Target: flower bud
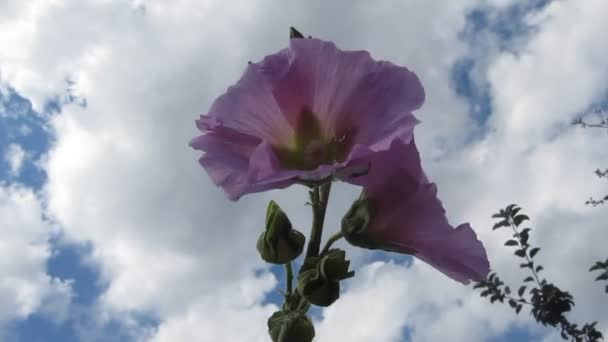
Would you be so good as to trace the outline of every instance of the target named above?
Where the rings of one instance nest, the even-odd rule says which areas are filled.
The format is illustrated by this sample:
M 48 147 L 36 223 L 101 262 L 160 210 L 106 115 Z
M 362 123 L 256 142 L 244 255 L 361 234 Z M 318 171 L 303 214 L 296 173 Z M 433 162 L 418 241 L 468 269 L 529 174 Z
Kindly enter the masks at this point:
M 303 234 L 293 229 L 290 221 L 286 215 L 274 201 L 270 201 L 267 209 L 266 222 L 266 227 L 264 232 L 260 236 L 257 243 L 257 248 L 263 260 L 275 264 L 284 264 L 297 258 L 302 252 L 304 247 L 305 239 Z
M 277 311 L 267 321 L 269 334 L 273 342 L 280 342 L 279 339 L 283 329 L 285 335 L 283 341 L 294 342 L 311 342 L 315 335 L 314 325 L 308 316 L 303 311 L 298 310 L 294 311 Z
M 378 248 L 373 242 L 373 241 L 366 236 L 366 231 L 372 219 L 373 213 L 373 208 L 372 201 L 363 192 L 358 200 L 356 200 L 343 218 L 341 224 L 341 231 L 347 241 L 352 245 L 365 248 L 374 249 Z
M 323 255 L 318 257 L 309 257 L 304 263 L 298 277 L 298 290 L 303 297 L 307 299 L 310 303 L 320 306 L 329 306 L 339 298 L 340 288 L 340 281 L 354 276 L 354 271 L 348 271 L 350 261 L 346 260 L 344 250 L 332 249 Z

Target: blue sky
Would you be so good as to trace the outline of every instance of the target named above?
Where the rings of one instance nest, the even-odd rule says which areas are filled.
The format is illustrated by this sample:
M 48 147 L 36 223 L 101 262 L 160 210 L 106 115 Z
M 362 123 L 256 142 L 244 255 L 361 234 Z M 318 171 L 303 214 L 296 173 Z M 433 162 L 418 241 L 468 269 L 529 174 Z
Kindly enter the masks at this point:
M 326 39 L 335 39 L 340 47 L 369 49 L 372 53 L 420 71 L 428 95 L 422 111 L 420 143 L 430 175 L 438 182 L 451 219 L 473 221 L 497 268 L 509 280 L 517 281 L 519 274 L 508 268 L 516 263 L 499 249 L 502 237 L 488 234 L 489 216 L 502 205 L 520 201 L 539 217 L 539 241 L 556 246 L 561 243 L 547 231 L 563 213 L 564 222 L 581 222 L 586 232 L 571 241 L 574 254 L 606 217 L 602 212 L 591 212 L 582 204 L 596 187 L 592 165 L 607 155 L 589 137 L 565 128 L 556 137 L 553 128 L 606 102 L 608 52 L 595 47 L 602 24 L 592 21 L 577 34 L 567 35 L 565 13 L 588 13 L 571 1 L 533 1 L 524 5 L 501 1 L 474 2 L 448 9 L 438 5 L 412 4 L 404 22 L 404 47 L 378 38 L 401 39 L 399 32 L 389 34 L 403 19 L 380 6 L 337 4 L 320 17 L 314 4 L 288 8 L 277 24 L 261 23 L 256 19 L 283 12 L 281 8 L 266 4 L 242 8 L 217 3 L 188 11 L 187 1 L 170 9 L 155 1 L 45 5 L 42 1 L 28 10 L 10 0 L 0 17 L 32 21 L 37 30 L 22 29 L 29 43 L 0 56 L 0 186 L 25 188 L 35 194 L 43 209 L 40 220 L 49 230 L 32 237 L 50 251 L 42 267 L 47 276 L 40 293 L 55 293 L 53 279 L 69 286 L 71 295 L 41 295 L 38 305 L 23 316 L 4 319 L 0 310 L 0 338 L 10 342 L 63 341 L 209 340 L 218 336 L 237 341 L 238 333 L 222 334 L 220 321 L 233 318 L 246 334 L 264 334 L 264 318 L 281 301 L 275 289 L 284 286 L 281 268 L 266 268 L 253 258 L 255 251 L 235 252 L 215 246 L 214 240 L 233 243 L 236 251 L 255 242 L 231 240 L 227 237 L 244 232 L 252 217 L 259 220 L 262 200 L 277 196 L 299 224 L 309 218 L 301 210 L 301 192 L 293 190 L 246 199 L 231 207 L 195 166 L 197 156 L 186 148 L 193 120 L 239 74 L 234 65 L 243 58 L 254 60 L 283 46 L 273 32 L 291 25 Z M 405 256 L 375 252 L 370 254 L 354 251 L 353 262 L 361 271 L 361 279 L 348 282 L 342 304 L 329 311 L 313 310 L 321 341 L 335 340 L 341 327 L 366 321 L 351 310 L 371 298 L 392 307 L 379 313 L 369 328 L 382 330 L 381 341 L 437 341 L 453 323 L 455 341 L 551 341 L 556 335 L 533 324 L 532 318 L 489 306 L 468 288 L 459 287 Z M 574 72 L 557 67 L 541 68 L 557 34 L 579 54 L 565 56 Z M 546 253 L 575 270 L 597 256 L 601 246 L 592 246 L 575 258 L 562 253 L 564 249 L 548 247 Z M 538 179 L 525 172 L 561 165 L 568 152 L 578 155 L 577 167 Z M 584 309 L 597 302 L 586 283 L 566 278 Z M 337 191 L 335 212 L 347 206 L 351 190 Z M 171 154 L 178 138 L 184 141 L 184 155 L 163 157 L 161 153 Z M 575 312 L 581 320 L 602 313 L 601 307 Z M 9 151 L 23 150 L 18 168 L 11 167 Z M 0 24 L 0 43 L 16 39 Z M 240 226 L 233 231 L 203 228 L 214 224 Z M 488 185 L 513 182 L 513 186 L 488 192 Z M 425 287 L 441 292 L 437 300 L 425 297 Z M 421 15 L 436 14 L 435 20 L 417 21 L 417 9 Z M 219 38 L 199 23 L 201 19 L 224 36 Z M 508 156 L 494 168 L 493 155 Z M 428 45 L 428 55 L 418 46 L 417 39 Z M 420 39 L 412 28 L 430 32 Z M 607 330 L 608 315 L 597 317 Z M 577 92 L 557 86 L 570 82 Z M 352 35 L 346 34 L 349 24 L 358 26 Z M 397 281 L 408 282 L 399 289 L 391 287 Z M 559 185 L 564 196 L 551 193 Z M 201 39 L 189 37 L 196 29 Z M 209 332 L 183 332 L 199 328 Z M 194 179 L 200 190 L 186 181 Z M 344 23 L 334 20 L 344 14 Z M 597 0 L 598 9 L 608 10 Z M 110 26 L 102 18 L 115 20 Z M 386 24 L 374 19 L 386 17 Z M 385 288 L 394 289 L 384 297 Z M 338 213 L 329 222 L 338 222 Z

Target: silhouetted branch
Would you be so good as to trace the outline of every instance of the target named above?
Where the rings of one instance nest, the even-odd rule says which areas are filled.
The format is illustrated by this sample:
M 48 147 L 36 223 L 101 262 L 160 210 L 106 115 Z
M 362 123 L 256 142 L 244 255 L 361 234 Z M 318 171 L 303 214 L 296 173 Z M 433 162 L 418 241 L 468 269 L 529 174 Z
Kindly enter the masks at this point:
M 594 328 L 597 322 L 586 323 L 579 329 L 577 324 L 570 323 L 565 316 L 575 304 L 572 295 L 562 290 L 538 275 L 544 268 L 536 263 L 533 258 L 540 252 L 540 247 L 533 247 L 528 243 L 531 227 L 519 229 L 523 222 L 529 220 L 529 216 L 519 213 L 522 208 L 512 204 L 491 217 L 501 219 L 493 226 L 493 230 L 509 226 L 513 231 L 512 239 L 506 241 L 505 246 L 516 248 L 514 255 L 521 259 L 520 267 L 530 270 L 531 275 L 526 277 L 517 291 L 517 297 L 512 296 L 510 287 L 505 285 L 495 272 L 491 273 L 485 281 L 479 282 L 473 287 L 482 289 L 481 296 L 486 297 L 490 296 L 490 303 L 498 301 L 502 303 L 507 299 L 507 303 L 519 314 L 524 305 L 531 306 L 530 312 L 537 322 L 545 326 L 559 327 L 563 339 L 579 342 L 596 342 L 604 339 L 601 333 Z M 605 264 L 595 265 L 592 270 L 608 268 L 608 259 Z M 608 279 L 608 270 L 597 279 Z

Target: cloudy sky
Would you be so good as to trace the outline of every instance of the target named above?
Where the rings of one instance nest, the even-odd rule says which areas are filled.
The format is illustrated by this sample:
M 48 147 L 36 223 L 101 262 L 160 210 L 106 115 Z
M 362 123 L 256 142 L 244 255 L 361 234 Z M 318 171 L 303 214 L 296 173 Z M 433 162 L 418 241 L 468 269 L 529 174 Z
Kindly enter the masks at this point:
M 597 111 L 608 109 L 608 45 L 603 42 L 608 28 L 608 1 L 600 0 L 321 1 L 117 0 L 0 0 L 0 341 L 20 342 L 121 341 L 267 341 L 266 319 L 278 306 L 282 271 L 269 267 L 258 258 L 254 243 L 263 225 L 266 202 L 274 198 L 288 213 L 297 227 L 307 234 L 310 218 L 305 189 L 297 186 L 284 190 L 246 196 L 233 204 L 197 165 L 198 154 L 186 145 L 197 132 L 193 120 L 208 109 L 211 101 L 237 80 L 247 64 L 286 46 L 289 25 L 308 35 L 334 41 L 341 49 L 370 51 L 373 57 L 404 65 L 417 73 L 426 89 L 427 103 L 415 114 L 422 122 L 415 130 L 425 169 L 435 182 L 452 223 L 470 222 L 487 248 L 492 267 L 506 280 L 517 285 L 525 275 L 504 243 L 508 232 L 491 232 L 492 214 L 509 203 L 519 203 L 532 219 L 532 243 L 543 247 L 537 258 L 546 268 L 545 276 L 573 294 L 577 304 L 570 317 L 576 322 L 597 321 L 604 335 L 608 335 L 608 298 L 587 270 L 595 261 L 606 258 L 607 208 L 585 206 L 586 199 L 608 193 L 608 184 L 592 174 L 596 168 L 606 167 L 608 132 L 571 126 L 572 119 L 581 115 L 598 120 Z M 353 261 L 356 277 L 347 281 L 341 299 L 328 309 L 313 311 L 318 341 L 557 341 L 556 331 L 539 327 L 526 312 L 517 317 L 510 308 L 490 304 L 471 288 L 452 281 L 425 264 L 403 256 L 352 249 L 340 242 Z M 332 193 L 326 231 L 333 230 L 359 190 L 339 183 Z

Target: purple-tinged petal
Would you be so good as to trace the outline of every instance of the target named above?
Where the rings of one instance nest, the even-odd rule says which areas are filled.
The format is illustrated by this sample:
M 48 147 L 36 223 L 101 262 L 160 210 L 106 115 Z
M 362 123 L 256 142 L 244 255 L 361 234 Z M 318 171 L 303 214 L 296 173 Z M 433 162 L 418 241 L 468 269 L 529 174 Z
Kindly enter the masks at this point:
M 355 122 L 358 128 L 358 134 L 355 143 L 367 145 L 374 151 L 387 150 L 394 139 L 399 139 L 408 144 L 413 136 L 414 127 L 420 122 L 413 116 L 412 111 L 419 108 L 424 101 L 425 93 L 417 76 L 406 68 L 396 66 L 388 62 L 379 62 L 374 64 L 374 68 L 362 79 L 344 107 L 341 114 L 337 119 L 335 125 L 337 132 L 345 130 Z
M 365 160 L 371 164 L 367 174 L 359 177 L 352 177 L 349 182 L 362 185 L 366 196 L 372 204 L 372 218 L 362 237 L 367 240 L 367 246 L 395 252 L 411 254 L 425 261 L 453 279 L 467 284 L 470 279 L 483 280 L 489 272 L 489 265 L 484 247 L 468 224 L 460 225 L 455 229 L 448 223 L 443 206 L 437 196 L 437 189 L 434 183 L 430 183 L 422 169 L 419 155 L 414 142 L 405 144 L 396 139 L 388 151 L 375 153 Z
M 242 78 L 233 86 L 229 87 L 226 93 L 214 101 L 207 115 L 202 115 L 198 123 L 199 128 L 208 129 L 219 126 L 224 126 L 251 136 L 273 143 L 282 143 L 294 135 L 293 128 L 286 119 L 272 94 L 272 89 L 261 71 L 259 64 L 249 64 Z
M 320 120 L 327 133 L 333 133 L 333 124 L 352 93 L 366 74 L 375 63 L 367 51 L 341 51 L 331 42 L 322 41 L 317 39 L 291 39 L 290 44 L 290 58 L 289 69 L 283 78 L 277 80 L 274 86 L 274 94 L 281 107 L 294 124 L 298 120 L 293 116 L 298 114 L 303 106 L 307 106 L 314 112 L 320 115 Z
M 473 229 L 467 223 L 460 225 L 454 229 L 450 226 L 448 230 L 442 231 L 443 237 L 429 240 L 425 240 L 425 236 L 420 236 L 420 240 L 410 243 L 415 245 L 413 254 L 418 258 L 426 262 L 451 278 L 464 284 L 468 284 L 469 280 L 478 281 L 486 280 L 490 267 L 485 250 L 482 244 L 478 239 Z M 437 231 L 439 234 L 442 230 Z M 398 248 L 402 246 L 396 245 Z M 407 248 L 413 247 L 403 246 Z
M 208 173 L 215 184 L 223 188 L 230 200 L 235 201 L 239 199 L 242 195 L 249 193 L 263 192 L 268 190 L 284 188 L 291 185 L 295 182 L 289 179 L 285 180 L 269 181 L 265 183 L 251 183 L 248 179 L 247 165 L 243 168 L 242 160 L 232 159 L 216 154 L 205 154 L 198 160 Z
M 376 238 L 386 242 L 388 247 L 397 251 L 401 250 L 413 255 L 426 262 L 450 277 L 465 284 L 472 280 L 484 280 L 489 271 L 489 264 L 484 247 L 469 224 L 463 224 L 454 229 L 448 222 L 445 216 L 445 211 L 436 196 L 436 187 L 434 183 L 422 185 L 410 198 L 397 208 L 384 212 L 379 207 Z
M 291 60 L 288 72 L 274 86 L 274 94 L 284 112 L 297 114 L 303 106 L 309 106 L 313 112 L 320 114 L 319 120 L 328 134 L 337 134 L 350 128 L 354 122 L 360 132 L 370 130 L 381 134 L 389 128 L 394 127 L 394 123 L 407 116 L 413 117 L 411 112 L 421 106 L 425 97 L 424 91 L 418 77 L 406 68 L 397 66 L 387 61 L 375 62 L 367 51 L 341 51 L 331 42 L 326 42 L 316 39 L 295 39 L 290 41 Z M 368 139 L 375 134 L 364 134 Z
M 386 62 L 376 62 L 366 51 L 341 51 L 332 43 L 314 39 L 291 39 L 289 47 L 248 66 L 242 78 L 213 103 L 209 112 L 197 121 L 197 128 L 208 134 L 218 134 L 209 141 L 199 137 L 193 146 L 208 153 L 202 162 L 207 170 L 213 170 L 212 178 L 234 198 L 278 182 L 283 186 L 303 180 L 316 180 L 335 174 L 347 180 L 350 172 L 365 167 L 376 152 L 388 150 L 395 139 L 408 143 L 413 137 L 413 130 L 418 121 L 411 112 L 421 106 L 424 100 L 424 91 L 416 75 L 405 68 Z M 234 132 L 259 140 L 254 144 L 228 141 L 234 138 L 225 132 Z
M 199 160 L 199 162 L 207 172 L 214 183 L 225 190 L 231 200 L 238 200 L 243 194 L 263 191 L 278 188 L 283 188 L 293 184 L 293 181 L 278 180 L 261 184 L 253 184 L 249 181 L 249 177 L 250 160 L 251 156 L 261 143 L 260 139 L 240 133 L 235 130 L 220 126 L 213 128 L 216 130 L 197 137 L 191 140 L 190 146 L 196 149 L 206 152 Z
M 253 183 L 283 182 L 290 181 L 292 185 L 300 180 L 318 180 L 326 178 L 340 168 L 345 164 L 327 165 L 321 165 L 312 170 L 291 170 L 282 168 L 272 147 L 266 143 L 261 143 L 251 155 L 249 168 L 250 180 Z

